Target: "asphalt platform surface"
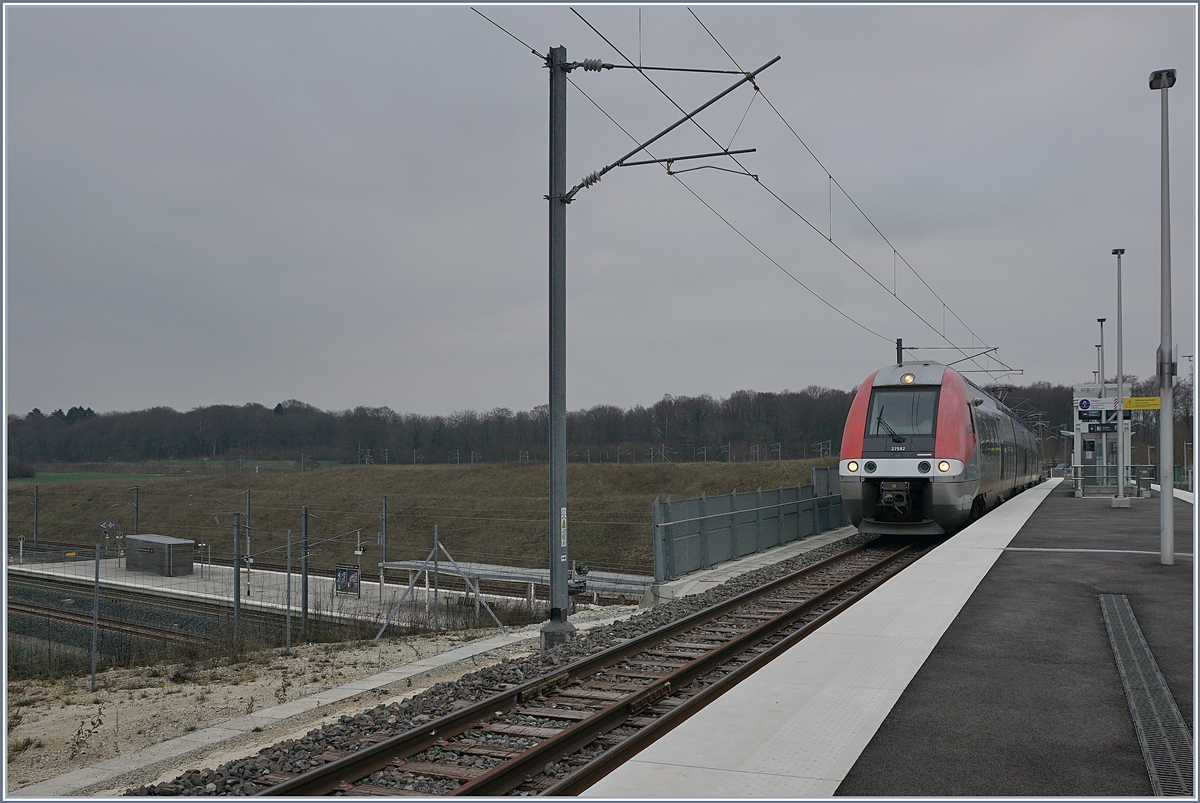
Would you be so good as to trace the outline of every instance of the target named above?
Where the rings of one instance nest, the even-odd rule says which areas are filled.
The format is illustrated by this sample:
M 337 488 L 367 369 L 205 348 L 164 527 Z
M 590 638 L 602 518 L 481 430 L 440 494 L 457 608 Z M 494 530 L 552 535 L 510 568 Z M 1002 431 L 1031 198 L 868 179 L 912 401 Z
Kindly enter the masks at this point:
M 1194 559 L 1180 553 L 1194 554 L 1193 505 L 1175 499 L 1175 566 L 1159 564 L 1159 499 L 1132 499 L 1130 509 L 1110 509 L 1109 499 L 1075 499 L 1069 483 L 1063 483 L 1038 508 L 989 572 L 911 682 L 837 790 L 838 796 L 1151 796 L 1152 791 L 1102 615 L 1098 594 L 1124 594 L 1190 730 L 1194 733 L 1193 662 Z M 1131 550 L 1151 553 L 1028 551 L 1021 550 Z

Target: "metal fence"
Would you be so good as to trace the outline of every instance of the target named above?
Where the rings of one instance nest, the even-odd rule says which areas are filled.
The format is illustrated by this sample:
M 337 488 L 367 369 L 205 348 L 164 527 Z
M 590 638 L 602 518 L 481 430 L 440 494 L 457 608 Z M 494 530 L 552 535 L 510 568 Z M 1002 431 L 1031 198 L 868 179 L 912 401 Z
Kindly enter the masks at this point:
M 837 468 L 813 468 L 812 484 L 757 491 L 676 501 L 656 499 L 652 508 L 655 581 L 661 583 L 725 561 L 846 525 L 848 521 L 842 506 Z
M 1114 465 L 1102 465 L 1088 464 L 1068 467 L 1064 473 L 1072 479 L 1077 496 L 1114 496 L 1116 492 L 1118 467 Z M 1125 494 L 1129 496 L 1140 495 L 1149 496 L 1151 483 L 1157 481 L 1157 467 L 1152 465 L 1126 465 Z

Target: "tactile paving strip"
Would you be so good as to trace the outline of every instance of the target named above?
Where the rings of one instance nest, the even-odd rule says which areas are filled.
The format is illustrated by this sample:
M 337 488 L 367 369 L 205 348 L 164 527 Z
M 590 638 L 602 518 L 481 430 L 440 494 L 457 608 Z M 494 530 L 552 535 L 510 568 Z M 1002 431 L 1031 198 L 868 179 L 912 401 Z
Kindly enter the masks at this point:
M 1194 787 L 1193 768 L 1193 740 L 1139 627 L 1125 595 L 1099 595 L 1101 607 L 1130 711 L 1155 796 L 1192 796 Z

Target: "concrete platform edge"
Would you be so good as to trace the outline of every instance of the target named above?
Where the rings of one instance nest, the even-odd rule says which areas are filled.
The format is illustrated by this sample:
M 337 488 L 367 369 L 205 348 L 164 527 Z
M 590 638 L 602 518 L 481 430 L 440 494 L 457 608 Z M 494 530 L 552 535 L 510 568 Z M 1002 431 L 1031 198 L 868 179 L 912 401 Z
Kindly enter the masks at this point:
M 974 590 L 1024 524 L 1062 479 L 1052 479 L 1022 493 L 914 563 L 908 581 L 903 573 L 758 672 L 754 678 L 730 692 L 582 794 L 586 797 L 610 798 L 819 797 L 832 795 Z

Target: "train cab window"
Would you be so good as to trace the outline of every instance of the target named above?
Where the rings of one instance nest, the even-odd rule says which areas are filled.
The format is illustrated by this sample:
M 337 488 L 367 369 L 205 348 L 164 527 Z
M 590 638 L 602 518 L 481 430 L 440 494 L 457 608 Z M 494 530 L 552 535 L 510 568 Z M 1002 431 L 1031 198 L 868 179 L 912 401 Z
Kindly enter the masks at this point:
M 878 436 L 903 437 L 916 435 L 931 436 L 935 434 L 936 413 L 939 389 L 926 387 L 910 388 L 877 388 L 873 392 L 867 424 L 866 436 Z

